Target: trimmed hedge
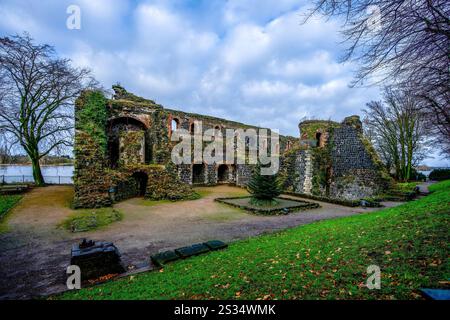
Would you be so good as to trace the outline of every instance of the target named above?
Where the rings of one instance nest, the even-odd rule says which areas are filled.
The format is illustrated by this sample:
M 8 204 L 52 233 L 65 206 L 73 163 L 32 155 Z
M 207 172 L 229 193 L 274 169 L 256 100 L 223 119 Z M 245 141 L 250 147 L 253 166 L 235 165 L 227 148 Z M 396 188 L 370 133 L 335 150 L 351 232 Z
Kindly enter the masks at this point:
M 450 169 L 435 169 L 430 173 L 429 178 L 430 180 L 441 181 L 450 179 Z

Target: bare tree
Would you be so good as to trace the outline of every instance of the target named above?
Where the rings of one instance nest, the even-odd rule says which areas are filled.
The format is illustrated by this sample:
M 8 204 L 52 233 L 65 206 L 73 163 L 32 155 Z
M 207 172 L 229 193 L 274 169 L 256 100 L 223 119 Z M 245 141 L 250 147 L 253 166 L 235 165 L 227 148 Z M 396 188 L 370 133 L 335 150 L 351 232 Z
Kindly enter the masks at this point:
M 73 130 L 73 105 L 74 101 L 86 84 L 91 85 L 90 72 L 86 69 L 79 69 L 71 67 L 70 60 L 58 58 L 52 46 L 44 44 L 35 44 L 28 34 L 10 37 L 0 38 L 0 128 L 11 145 L 22 148 L 30 158 L 32 165 L 35 184 L 41 186 L 45 183 L 42 175 L 39 160 L 50 153 L 64 149 L 72 144 Z
M 9 154 L 10 156 L 8 144 L 7 142 L 5 133 L 3 131 L 5 130 L 0 129 L 0 164 L 6 164 L 9 159 Z
M 450 87 L 450 2 L 446 0 L 313 0 L 313 8 L 307 18 L 316 13 L 322 14 L 329 17 L 344 17 L 343 35 L 348 47 L 343 60 L 354 60 L 360 63 L 361 67 L 354 80 L 354 85 L 369 81 L 375 84 L 395 85 L 399 88 L 405 88 L 421 101 L 421 106 L 424 111 L 436 140 L 442 144 L 444 150 L 450 154 Z
M 398 179 L 406 181 L 410 179 L 413 166 L 423 159 L 427 134 L 426 133 L 426 123 L 425 118 L 413 94 L 406 92 L 394 90 L 390 88 L 386 88 L 384 92 L 384 103 L 379 101 L 373 101 L 367 104 L 367 108 L 364 112 L 366 116 L 364 120 L 369 134 L 367 135 L 372 141 L 389 169 L 394 169 Z

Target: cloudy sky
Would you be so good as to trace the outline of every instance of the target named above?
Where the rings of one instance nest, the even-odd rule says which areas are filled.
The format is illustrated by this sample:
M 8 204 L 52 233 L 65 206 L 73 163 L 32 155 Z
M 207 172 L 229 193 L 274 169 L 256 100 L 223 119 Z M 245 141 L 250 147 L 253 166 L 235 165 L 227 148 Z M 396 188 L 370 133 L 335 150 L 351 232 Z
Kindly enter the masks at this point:
M 307 1 L 297 0 L 169 0 L 142 1 L 111 0 L 42 0 L 38 1 L 2 0 L 0 4 L 0 36 L 28 31 L 37 41 L 52 44 L 60 55 L 71 58 L 76 65 L 91 68 L 96 77 L 106 89 L 118 82 L 130 91 L 153 100 L 167 107 L 226 118 L 246 123 L 279 129 L 282 134 L 298 136 L 298 122 L 302 117 L 341 120 L 347 115 L 360 114 L 367 101 L 379 99 L 379 90 L 375 88 L 350 88 L 349 84 L 357 65 L 350 63 L 339 63 L 343 50 L 339 33 L 341 23 L 317 18 L 301 25 Z M 81 30 L 70 30 L 66 27 L 67 7 L 73 3 L 81 8 Z M 441 163 L 436 159 L 428 162 L 433 165 Z

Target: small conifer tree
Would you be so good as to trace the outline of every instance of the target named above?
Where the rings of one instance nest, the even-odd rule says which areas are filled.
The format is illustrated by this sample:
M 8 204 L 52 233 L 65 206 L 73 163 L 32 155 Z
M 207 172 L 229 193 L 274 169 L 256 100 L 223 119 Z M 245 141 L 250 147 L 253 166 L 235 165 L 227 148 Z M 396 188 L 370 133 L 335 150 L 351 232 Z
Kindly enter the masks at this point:
M 262 175 L 259 163 L 255 168 L 249 182 L 247 186 L 248 190 L 252 195 L 252 203 L 259 204 L 269 204 L 275 202 L 275 198 L 281 193 L 281 189 L 277 174 L 271 175 Z

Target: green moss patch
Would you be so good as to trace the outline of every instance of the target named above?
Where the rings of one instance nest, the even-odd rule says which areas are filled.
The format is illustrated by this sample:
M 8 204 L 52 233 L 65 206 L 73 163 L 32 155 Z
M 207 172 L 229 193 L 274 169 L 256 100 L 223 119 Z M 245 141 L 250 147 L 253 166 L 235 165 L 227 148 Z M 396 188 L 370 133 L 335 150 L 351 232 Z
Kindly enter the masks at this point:
M 77 210 L 76 212 L 61 223 L 61 226 L 68 230 L 72 232 L 84 232 L 94 230 L 103 227 L 112 223 L 118 221 L 122 220 L 123 216 L 122 212 L 116 209 L 109 207 L 104 208 L 88 209 Z

